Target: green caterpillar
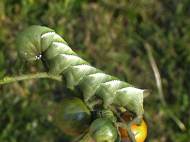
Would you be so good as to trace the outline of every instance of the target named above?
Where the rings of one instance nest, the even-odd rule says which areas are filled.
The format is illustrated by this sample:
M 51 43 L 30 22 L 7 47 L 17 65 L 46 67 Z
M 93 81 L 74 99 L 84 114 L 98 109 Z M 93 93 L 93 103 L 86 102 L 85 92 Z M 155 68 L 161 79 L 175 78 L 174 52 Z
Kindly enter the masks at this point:
M 48 72 L 51 74 L 61 75 L 65 78 L 67 87 L 73 90 L 77 86 L 82 91 L 84 100 L 88 106 L 92 100 L 93 102 L 94 97 L 101 98 L 104 108 L 111 106 L 123 107 L 130 111 L 134 113 L 138 119 L 142 118 L 144 112 L 143 107 L 143 94 L 147 92 L 144 90 L 138 89 L 127 83 L 123 81 L 121 81 L 117 78 L 110 75 L 104 73 L 100 70 L 93 67 L 86 61 L 79 57 L 68 45 L 60 35 L 59 35 L 53 30 L 47 27 L 34 25 L 28 28 L 18 35 L 17 42 L 18 51 L 20 56 L 26 60 L 31 61 L 42 60 L 44 64 L 48 68 Z

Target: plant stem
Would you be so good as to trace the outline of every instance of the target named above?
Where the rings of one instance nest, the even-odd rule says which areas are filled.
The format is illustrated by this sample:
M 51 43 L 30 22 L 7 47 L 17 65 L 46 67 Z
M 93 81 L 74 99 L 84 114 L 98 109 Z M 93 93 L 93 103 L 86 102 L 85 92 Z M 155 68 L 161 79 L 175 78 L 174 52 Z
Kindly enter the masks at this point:
M 89 133 L 89 130 L 87 130 L 79 136 L 73 140 L 71 141 L 74 142 L 94 142 L 91 137 Z
M 42 78 L 46 78 L 58 81 L 61 81 L 62 80 L 61 76 L 58 76 L 46 73 L 47 72 L 39 72 L 41 73 L 29 74 L 22 75 L 11 77 L 12 76 L 8 77 L 10 76 L 4 77 L 4 78 L 0 80 L 0 85 L 11 83 L 24 80 L 37 79 Z
M 93 142 L 93 141 L 88 131 L 82 138 L 82 140 L 81 138 L 79 142 Z

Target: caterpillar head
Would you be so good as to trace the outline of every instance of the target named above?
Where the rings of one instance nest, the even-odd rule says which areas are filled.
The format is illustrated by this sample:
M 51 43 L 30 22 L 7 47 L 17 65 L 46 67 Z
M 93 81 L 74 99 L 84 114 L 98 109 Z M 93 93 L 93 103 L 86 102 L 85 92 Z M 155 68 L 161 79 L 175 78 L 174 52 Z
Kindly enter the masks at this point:
M 23 58 L 28 61 L 32 61 L 37 59 L 40 58 L 41 53 L 42 53 L 41 36 L 45 33 L 49 32 L 53 32 L 53 30 L 49 28 L 42 26 L 33 25 L 26 29 L 18 35 L 17 40 L 16 38 L 16 43 L 18 51 L 19 54 L 21 58 Z

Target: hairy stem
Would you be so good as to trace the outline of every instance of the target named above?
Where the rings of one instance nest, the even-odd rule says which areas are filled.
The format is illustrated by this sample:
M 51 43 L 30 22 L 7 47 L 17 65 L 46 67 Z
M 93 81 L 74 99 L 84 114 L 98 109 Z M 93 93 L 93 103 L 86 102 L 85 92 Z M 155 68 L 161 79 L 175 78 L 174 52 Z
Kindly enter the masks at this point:
M 4 78 L 0 80 L 0 85 L 11 83 L 24 80 L 37 79 L 42 78 L 46 78 L 58 81 L 61 81 L 62 80 L 61 76 L 53 75 L 49 74 L 45 72 L 41 72 L 39 73 L 32 74 L 28 74 L 17 76 L 12 76 L 14 77 L 9 76 L 5 77 Z

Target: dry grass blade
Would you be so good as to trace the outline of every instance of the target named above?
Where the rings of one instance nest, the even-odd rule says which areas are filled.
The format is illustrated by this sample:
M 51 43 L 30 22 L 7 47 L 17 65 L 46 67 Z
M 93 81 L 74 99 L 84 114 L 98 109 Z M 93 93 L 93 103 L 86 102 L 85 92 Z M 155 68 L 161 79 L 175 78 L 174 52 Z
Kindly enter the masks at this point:
M 161 102 L 165 109 L 165 110 L 167 113 L 173 120 L 178 126 L 182 131 L 185 131 L 186 129 L 185 125 L 178 119 L 168 107 L 166 102 L 164 98 L 163 88 L 162 86 L 161 77 L 156 63 L 151 50 L 151 45 L 147 43 L 145 43 L 144 46 L 148 54 L 148 58 L 154 74 L 155 78 L 158 91 L 158 92 L 160 99 Z

